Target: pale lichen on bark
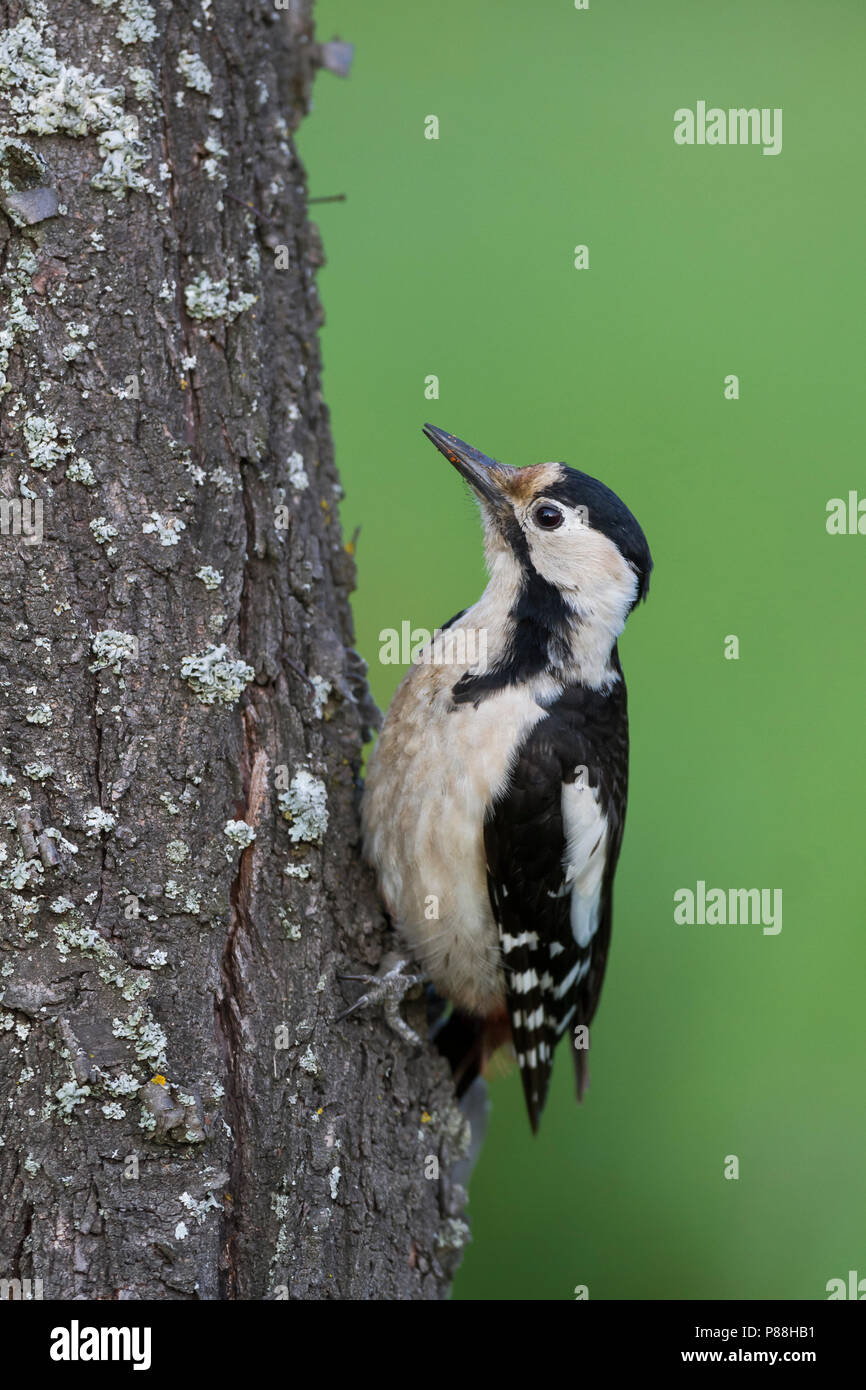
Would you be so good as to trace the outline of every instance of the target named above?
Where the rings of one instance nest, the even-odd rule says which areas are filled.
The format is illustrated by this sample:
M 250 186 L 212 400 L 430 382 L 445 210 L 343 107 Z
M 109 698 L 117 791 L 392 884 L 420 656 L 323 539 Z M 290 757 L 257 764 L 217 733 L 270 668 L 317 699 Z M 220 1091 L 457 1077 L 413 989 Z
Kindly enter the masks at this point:
M 373 1019 L 331 1024 L 344 1003 L 334 972 L 379 961 L 384 923 L 358 849 L 357 800 L 362 731 L 370 710 L 347 607 L 355 572 L 336 520 L 340 492 L 319 379 L 318 235 L 306 216 L 306 180 L 292 141 L 320 61 L 309 0 L 281 9 L 263 1 L 4 0 L 0 52 L 1 499 L 40 509 L 42 537 L 25 536 L 8 506 L 0 518 L 0 672 L 8 730 L 0 756 L 0 1050 L 2 1065 L 0 1276 L 43 1278 L 46 1298 L 442 1298 L 463 1243 L 462 1194 L 447 1175 L 466 1138 L 444 1066 L 429 1051 L 409 1052 Z

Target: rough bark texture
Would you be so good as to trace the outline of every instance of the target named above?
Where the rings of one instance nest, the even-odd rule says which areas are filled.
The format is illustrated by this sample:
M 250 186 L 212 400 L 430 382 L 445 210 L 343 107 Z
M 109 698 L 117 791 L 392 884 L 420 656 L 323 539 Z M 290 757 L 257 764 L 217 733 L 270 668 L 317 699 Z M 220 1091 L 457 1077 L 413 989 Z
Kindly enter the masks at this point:
M 347 600 L 355 572 L 336 519 L 340 491 L 319 380 L 318 234 L 306 217 L 306 180 L 292 141 L 322 55 L 314 40 L 310 0 L 278 10 L 272 1 L 0 0 L 0 262 L 3 290 L 0 498 L 6 500 L 0 536 L 2 689 L 7 710 L 0 832 L 4 910 L 0 939 L 0 1279 L 41 1279 L 44 1298 L 443 1298 L 463 1244 L 462 1191 L 447 1176 L 466 1139 L 444 1066 L 429 1049 L 411 1051 L 376 1018 L 331 1022 L 360 988 L 338 982 L 336 972 L 376 967 L 387 941 L 373 887 L 359 860 L 357 804 L 367 690 L 354 655 Z

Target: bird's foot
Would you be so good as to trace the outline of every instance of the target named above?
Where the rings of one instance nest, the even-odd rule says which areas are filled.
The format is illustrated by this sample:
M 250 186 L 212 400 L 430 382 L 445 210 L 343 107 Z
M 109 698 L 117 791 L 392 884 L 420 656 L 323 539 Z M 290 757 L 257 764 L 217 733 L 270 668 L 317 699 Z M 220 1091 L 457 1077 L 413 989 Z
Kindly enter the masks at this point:
M 377 974 L 342 975 L 338 978 L 359 982 L 369 987 L 356 1002 L 334 1019 L 339 1022 L 357 1010 L 369 1006 L 381 1006 L 386 1023 L 409 1046 L 422 1046 L 422 1040 L 401 1015 L 400 1006 L 409 991 L 424 982 L 423 976 L 403 973 L 410 962 L 390 951 L 382 959 Z

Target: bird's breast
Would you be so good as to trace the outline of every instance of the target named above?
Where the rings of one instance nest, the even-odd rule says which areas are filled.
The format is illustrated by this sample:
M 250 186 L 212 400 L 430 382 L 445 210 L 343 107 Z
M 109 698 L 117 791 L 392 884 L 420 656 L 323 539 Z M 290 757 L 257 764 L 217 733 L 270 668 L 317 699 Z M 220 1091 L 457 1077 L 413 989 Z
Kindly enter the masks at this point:
M 498 933 L 489 902 L 483 835 L 484 818 L 489 806 L 504 788 L 521 744 L 546 712 L 529 688 L 505 688 L 475 705 L 453 705 L 450 691 L 463 672 L 454 668 L 413 667 L 397 691 L 369 765 L 363 805 L 364 851 L 376 870 L 382 895 L 393 920 L 439 991 L 468 1010 L 485 1013 L 504 998 Z

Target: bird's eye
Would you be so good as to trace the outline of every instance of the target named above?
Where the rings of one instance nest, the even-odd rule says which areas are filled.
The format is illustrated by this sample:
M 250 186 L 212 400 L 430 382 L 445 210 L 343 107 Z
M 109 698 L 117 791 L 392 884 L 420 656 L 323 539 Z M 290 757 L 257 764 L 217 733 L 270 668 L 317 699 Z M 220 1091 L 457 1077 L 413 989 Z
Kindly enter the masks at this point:
M 534 520 L 541 529 L 548 530 L 555 530 L 563 523 L 564 517 L 559 508 L 548 503 L 543 503 L 537 507 L 534 513 Z

